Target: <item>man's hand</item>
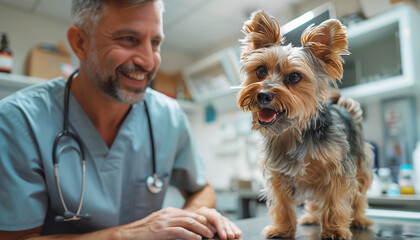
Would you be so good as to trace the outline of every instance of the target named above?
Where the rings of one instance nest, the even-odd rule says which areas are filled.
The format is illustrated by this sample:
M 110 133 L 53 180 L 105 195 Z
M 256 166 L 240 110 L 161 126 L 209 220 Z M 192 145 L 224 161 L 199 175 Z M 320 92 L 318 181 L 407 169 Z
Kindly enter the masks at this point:
M 217 232 L 219 236 L 222 240 L 231 239 L 235 239 L 241 237 L 242 233 L 237 226 L 233 223 L 227 218 L 223 216 L 218 212 L 214 209 L 215 205 L 215 193 L 213 189 L 208 182 L 205 187 L 199 191 L 191 194 L 186 192 L 187 191 L 180 190 L 186 201 L 184 209 L 198 214 L 205 217 L 208 223 L 208 227 L 215 233 Z
M 227 218 L 223 216 L 213 208 L 202 207 L 193 212 L 206 217 L 207 221 L 212 225 L 209 227 L 213 229 L 211 230 L 216 230 L 220 238 L 224 240 L 229 239 L 236 239 L 241 237 L 242 233 L 238 227 Z
M 213 238 L 215 233 L 218 233 L 219 237 L 224 240 L 229 239 L 236 239 L 241 237 L 242 233 L 237 226 L 214 209 L 203 207 L 200 208 L 195 211 L 191 211 L 168 207 L 152 214 L 143 219 L 117 228 L 117 238 L 126 240 L 137 239 L 189 239 L 193 240 L 205 238 Z
M 209 209 L 204 209 L 197 213 L 180 209 L 169 207 L 156 212 L 143 219 L 137 221 L 117 228 L 116 235 L 118 239 L 168 239 L 185 239 L 198 240 L 204 238 L 213 238 L 216 230 L 211 226 L 215 225 L 218 231 L 227 231 L 226 224 L 220 217 L 216 217 L 216 210 L 212 211 Z

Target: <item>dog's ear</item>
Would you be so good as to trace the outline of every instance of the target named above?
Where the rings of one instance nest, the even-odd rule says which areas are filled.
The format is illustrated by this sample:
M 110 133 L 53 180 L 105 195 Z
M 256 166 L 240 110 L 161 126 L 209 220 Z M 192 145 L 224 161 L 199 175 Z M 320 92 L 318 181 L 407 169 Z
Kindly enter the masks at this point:
M 325 63 L 328 74 L 334 80 L 338 79 L 341 80 L 343 73 L 343 67 L 342 65 L 343 61 L 340 55 L 348 55 L 349 53 L 347 49 L 348 44 L 346 32 L 346 27 L 341 24 L 337 19 L 329 19 L 317 26 L 310 26 L 302 33 L 301 40 L 302 46 L 312 52 L 314 56 L 321 60 Z
M 243 47 L 242 56 L 246 55 L 251 51 L 259 48 L 281 43 L 282 39 L 280 32 L 279 22 L 271 16 L 262 10 L 259 10 L 252 13 L 250 20 L 246 21 L 243 26 L 242 30 L 245 35 L 245 38 L 241 40 Z

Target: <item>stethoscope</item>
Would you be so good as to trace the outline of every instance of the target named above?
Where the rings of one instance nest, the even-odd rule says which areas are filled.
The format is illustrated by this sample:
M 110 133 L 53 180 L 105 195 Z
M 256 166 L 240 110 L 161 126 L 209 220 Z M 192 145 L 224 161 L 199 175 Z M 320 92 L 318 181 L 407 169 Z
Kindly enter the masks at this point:
M 64 214 L 55 217 L 55 222 L 61 222 L 79 220 L 83 219 L 88 221 L 91 217 L 89 213 L 81 214 L 81 209 L 83 204 L 85 187 L 86 173 L 86 169 L 84 151 L 79 137 L 68 130 L 69 101 L 71 81 L 72 81 L 74 76 L 79 72 L 76 70 L 69 76 L 65 88 L 63 118 L 63 126 L 62 131 L 58 133 L 54 141 L 52 155 L 55 179 L 57 186 L 59 196 L 64 210 Z M 74 213 L 68 209 L 62 193 L 59 176 L 58 165 L 58 156 L 67 150 L 74 150 L 78 154 L 82 164 L 82 188 L 78 207 L 76 213 Z M 151 148 L 153 167 L 153 175 L 146 177 L 146 184 L 149 191 L 154 194 L 158 194 L 162 189 L 164 184 L 161 178 L 158 177 L 156 169 L 156 165 L 154 141 L 151 122 L 149 113 L 146 102 L 144 101 L 145 110 L 149 128 L 149 134 L 151 142 Z M 77 143 L 78 148 L 72 145 L 63 146 L 57 153 L 59 143 L 64 137 L 73 140 Z

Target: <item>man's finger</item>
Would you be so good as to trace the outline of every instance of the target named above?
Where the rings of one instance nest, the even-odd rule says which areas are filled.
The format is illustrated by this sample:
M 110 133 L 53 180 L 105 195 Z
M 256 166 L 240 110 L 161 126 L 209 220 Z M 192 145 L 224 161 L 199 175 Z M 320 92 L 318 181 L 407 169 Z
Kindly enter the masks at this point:
M 193 212 L 175 208 L 168 207 L 170 208 L 166 208 L 160 211 L 158 211 L 162 213 L 161 217 L 175 218 L 184 217 L 188 217 L 192 218 L 201 223 L 204 225 L 208 225 L 208 221 L 206 217 L 204 216 Z
M 162 234 L 161 240 L 162 239 L 178 239 L 197 240 L 201 240 L 202 238 L 201 236 L 197 234 L 182 227 L 170 227 L 161 232 Z
M 240 238 L 242 236 L 242 232 L 233 222 L 229 221 L 229 223 L 235 235 L 235 239 Z
M 179 217 L 171 219 L 168 222 L 168 226 L 173 227 L 181 227 L 207 238 L 213 238 L 214 234 L 207 226 L 208 225 L 203 224 L 195 219 L 190 217 Z

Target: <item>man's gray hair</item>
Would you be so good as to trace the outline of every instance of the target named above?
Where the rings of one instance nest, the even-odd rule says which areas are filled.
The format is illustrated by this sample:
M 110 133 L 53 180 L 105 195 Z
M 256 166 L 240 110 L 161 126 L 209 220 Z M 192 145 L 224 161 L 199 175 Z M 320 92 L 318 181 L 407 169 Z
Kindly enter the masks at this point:
M 90 34 L 96 25 L 101 16 L 104 7 L 106 2 L 111 1 L 127 6 L 128 8 L 133 7 L 144 4 L 148 2 L 158 2 L 162 14 L 164 10 L 164 5 L 162 0 L 72 0 L 72 10 L 71 12 L 73 21 L 73 25 L 74 25 L 85 30 Z

